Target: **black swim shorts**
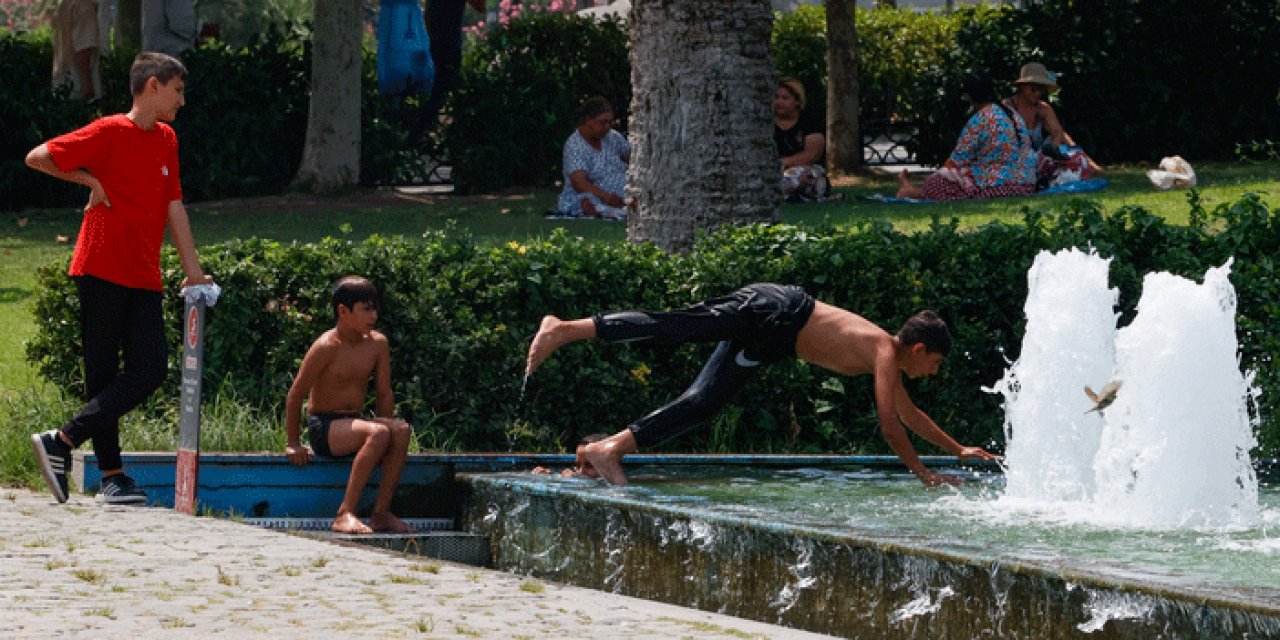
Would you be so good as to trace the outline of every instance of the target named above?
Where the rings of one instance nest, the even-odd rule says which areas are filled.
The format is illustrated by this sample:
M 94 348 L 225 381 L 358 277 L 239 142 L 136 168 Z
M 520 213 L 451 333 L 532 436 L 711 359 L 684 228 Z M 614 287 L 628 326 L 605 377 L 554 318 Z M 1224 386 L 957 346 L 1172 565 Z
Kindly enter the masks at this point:
M 306 423 L 309 443 L 315 455 L 332 458 L 339 457 L 332 454 L 329 446 L 328 439 L 330 424 L 336 420 L 359 418 L 359 413 L 343 412 L 336 412 L 332 413 L 317 413 L 308 415 Z

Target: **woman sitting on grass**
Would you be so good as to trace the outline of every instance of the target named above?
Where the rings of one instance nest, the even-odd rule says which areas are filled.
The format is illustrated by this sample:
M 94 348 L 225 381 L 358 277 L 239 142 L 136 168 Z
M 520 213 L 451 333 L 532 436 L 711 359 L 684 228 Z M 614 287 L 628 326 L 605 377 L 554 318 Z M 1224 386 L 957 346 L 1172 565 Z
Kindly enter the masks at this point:
M 900 173 L 897 197 L 936 200 L 958 200 L 1029 195 L 1035 192 L 1037 155 L 1032 148 L 1030 137 L 1024 122 L 1017 112 L 998 102 L 993 81 L 986 74 L 971 74 L 964 79 L 964 90 L 975 112 L 963 129 L 953 151 L 943 167 L 925 180 L 922 187 L 912 185 L 905 169 Z
M 625 137 L 611 128 L 614 121 L 613 107 L 605 98 L 597 96 L 587 99 L 575 112 L 577 130 L 569 136 L 564 146 L 563 157 L 564 186 L 557 203 L 557 211 L 562 215 L 625 220 L 623 194 L 626 183 L 626 171 L 631 149 Z

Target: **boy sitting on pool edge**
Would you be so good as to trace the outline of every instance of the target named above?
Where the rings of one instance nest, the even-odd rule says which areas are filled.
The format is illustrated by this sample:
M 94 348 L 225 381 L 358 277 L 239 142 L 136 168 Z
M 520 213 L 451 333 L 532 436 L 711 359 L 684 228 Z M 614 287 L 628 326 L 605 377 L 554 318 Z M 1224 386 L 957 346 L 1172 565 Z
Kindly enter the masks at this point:
M 326 457 L 354 456 L 345 494 L 332 526 L 334 532 L 364 534 L 380 531 L 407 533 L 412 529 L 389 510 L 406 460 L 412 431 L 409 423 L 394 417 L 394 400 L 390 375 L 389 345 L 385 336 L 373 328 L 377 320 L 377 289 L 367 278 L 349 275 L 339 280 L 332 291 L 332 305 L 336 319 L 335 327 L 322 334 L 309 348 L 286 398 L 286 454 L 291 464 L 305 466 L 313 453 L 300 442 L 303 402 L 306 398 L 308 439 L 315 454 Z M 375 467 L 382 467 L 379 488 L 368 526 L 359 520 L 355 512 L 362 492 Z M 376 418 L 367 419 L 361 417 L 371 376 L 375 380 Z

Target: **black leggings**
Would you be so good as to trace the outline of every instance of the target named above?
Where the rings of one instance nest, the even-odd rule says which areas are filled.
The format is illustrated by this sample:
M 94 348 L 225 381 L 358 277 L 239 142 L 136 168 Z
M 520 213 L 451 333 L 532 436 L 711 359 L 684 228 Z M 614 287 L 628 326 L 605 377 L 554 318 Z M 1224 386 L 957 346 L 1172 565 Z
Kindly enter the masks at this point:
M 87 404 L 61 428 L 76 446 L 92 439 L 99 469 L 109 471 L 123 468 L 119 438 L 119 418 L 148 398 L 163 383 L 168 371 L 168 350 L 164 332 L 162 296 L 160 292 L 125 287 L 91 276 L 75 276 L 81 306 L 80 315 Z
M 797 287 L 768 284 L 753 284 L 722 297 L 714 298 L 682 310 L 661 312 L 628 311 L 597 314 L 593 319 L 599 339 L 611 342 L 637 342 L 672 347 L 688 342 L 720 342 L 690 387 L 678 398 L 629 425 L 639 446 L 651 446 L 682 434 L 697 424 L 714 416 L 762 365 L 795 355 L 795 339 L 814 308 L 814 299 Z

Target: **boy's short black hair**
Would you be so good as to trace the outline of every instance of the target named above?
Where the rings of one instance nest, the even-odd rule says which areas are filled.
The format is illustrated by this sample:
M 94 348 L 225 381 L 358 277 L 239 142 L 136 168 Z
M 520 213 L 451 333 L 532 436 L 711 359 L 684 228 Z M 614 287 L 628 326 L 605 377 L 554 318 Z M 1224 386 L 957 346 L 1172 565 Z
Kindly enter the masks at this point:
M 350 275 L 342 278 L 336 283 L 332 291 L 332 306 L 335 319 L 338 315 L 338 307 L 343 306 L 353 310 L 356 304 L 362 302 L 372 309 L 378 309 L 378 289 L 367 279 L 360 276 Z
M 130 88 L 133 96 L 140 95 L 145 88 L 147 81 L 154 76 L 161 84 L 166 84 L 176 77 L 185 81 L 187 77 L 187 70 L 184 64 L 175 57 L 160 52 L 143 52 L 138 54 L 132 64 L 130 72 Z
M 922 310 L 906 320 L 897 334 L 900 343 L 905 346 L 911 346 L 920 343 L 924 344 L 927 352 L 946 355 L 951 347 L 951 337 L 946 323 L 933 310 Z

